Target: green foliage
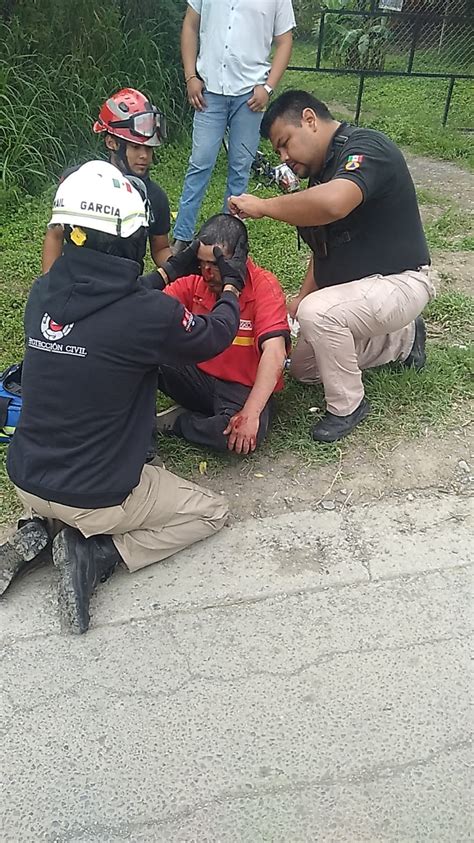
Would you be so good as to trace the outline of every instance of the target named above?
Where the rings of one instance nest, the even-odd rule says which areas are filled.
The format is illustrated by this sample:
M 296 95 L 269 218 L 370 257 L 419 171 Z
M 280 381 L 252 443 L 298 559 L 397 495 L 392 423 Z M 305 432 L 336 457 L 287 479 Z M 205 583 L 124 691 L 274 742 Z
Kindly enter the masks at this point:
M 296 32 L 298 37 L 302 39 L 310 39 L 314 31 L 315 17 L 316 12 L 314 0 L 293 0 L 293 5 L 297 26 Z
M 323 25 L 323 57 L 328 63 L 342 68 L 380 70 L 384 70 L 385 60 L 391 36 L 391 31 L 386 18 L 373 18 L 353 15 L 349 12 L 358 6 L 351 0 L 324 0 L 315 18 L 313 26 L 313 34 L 318 39 Z M 341 14 L 332 14 L 340 10 Z M 323 15 L 327 9 L 329 14 Z
M 385 60 L 390 38 L 390 30 L 384 18 L 366 19 L 360 18 L 360 26 L 348 28 L 345 32 L 341 32 L 341 41 L 336 53 L 336 59 L 339 66 L 355 69 L 384 70 Z
M 167 13 L 160 15 L 154 4 L 145 0 L 135 4 L 105 0 L 100 5 L 78 0 L 73 8 L 59 0 L 42 0 L 42 3 L 14 4 L 15 13 L 8 25 L 0 24 L 0 38 L 4 46 L 0 58 L 0 183 L 10 195 L 19 187 L 35 193 L 68 163 L 84 160 L 96 152 L 101 143 L 90 131 L 100 105 L 111 92 L 125 86 L 141 88 L 167 115 L 172 134 L 180 134 L 186 111 L 179 48 L 179 37 L 184 0 L 167 0 Z
M 474 330 L 474 298 L 455 290 L 451 290 L 440 294 L 431 302 L 426 311 L 427 316 L 431 322 L 436 323 L 459 338 L 463 339 L 466 333 L 468 334 Z

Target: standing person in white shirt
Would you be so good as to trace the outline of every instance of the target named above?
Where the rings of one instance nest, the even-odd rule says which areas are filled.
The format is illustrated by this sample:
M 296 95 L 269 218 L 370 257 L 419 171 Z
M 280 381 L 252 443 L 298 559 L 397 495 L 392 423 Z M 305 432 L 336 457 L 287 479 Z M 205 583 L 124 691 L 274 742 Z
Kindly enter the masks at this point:
M 260 125 L 264 111 L 289 62 L 292 49 L 292 31 L 295 21 L 291 0 L 189 0 L 181 34 L 181 49 L 188 99 L 195 110 L 192 149 L 174 231 L 174 252 L 187 247 L 193 238 L 197 216 L 226 130 L 229 134 L 227 187 L 223 207 L 223 212 L 228 212 L 227 200 L 230 195 L 239 195 L 246 190 L 251 164 L 258 147 Z M 267 61 L 273 42 L 276 46 L 272 63 Z

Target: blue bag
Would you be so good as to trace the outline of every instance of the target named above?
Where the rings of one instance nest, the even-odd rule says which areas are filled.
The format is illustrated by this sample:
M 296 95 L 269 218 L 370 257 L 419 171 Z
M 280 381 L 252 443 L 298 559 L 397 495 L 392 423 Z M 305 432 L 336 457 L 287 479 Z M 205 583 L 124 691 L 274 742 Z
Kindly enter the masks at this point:
M 0 444 L 9 443 L 14 433 L 19 420 L 22 405 L 21 390 L 21 378 L 22 364 L 18 363 L 10 366 L 0 375 Z

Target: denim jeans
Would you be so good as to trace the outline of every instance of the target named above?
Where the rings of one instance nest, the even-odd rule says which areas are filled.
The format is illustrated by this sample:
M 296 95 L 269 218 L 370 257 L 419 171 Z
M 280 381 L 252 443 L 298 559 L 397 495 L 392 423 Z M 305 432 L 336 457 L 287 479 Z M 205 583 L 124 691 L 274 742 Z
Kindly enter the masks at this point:
M 197 216 L 226 130 L 229 129 L 228 169 L 227 183 L 223 211 L 228 212 L 227 200 L 230 195 L 238 195 L 246 190 L 251 164 L 258 147 L 260 124 L 263 116 L 262 112 L 252 112 L 247 104 L 252 92 L 239 96 L 226 96 L 205 91 L 204 96 L 208 107 L 201 112 L 196 111 L 194 117 L 193 139 L 192 150 L 186 175 L 174 232 L 175 239 L 193 240 Z

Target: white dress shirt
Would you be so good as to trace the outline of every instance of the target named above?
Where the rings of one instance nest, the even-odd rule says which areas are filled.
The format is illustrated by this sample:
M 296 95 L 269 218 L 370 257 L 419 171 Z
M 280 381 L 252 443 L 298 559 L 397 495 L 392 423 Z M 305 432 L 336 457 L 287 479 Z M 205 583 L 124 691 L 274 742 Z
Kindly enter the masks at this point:
M 252 91 L 255 86 L 265 82 L 270 68 L 268 58 L 274 37 L 290 31 L 296 24 L 291 0 L 187 0 L 190 7 L 200 15 L 199 48 L 197 71 L 203 80 L 208 91 L 228 96 L 238 96 Z

